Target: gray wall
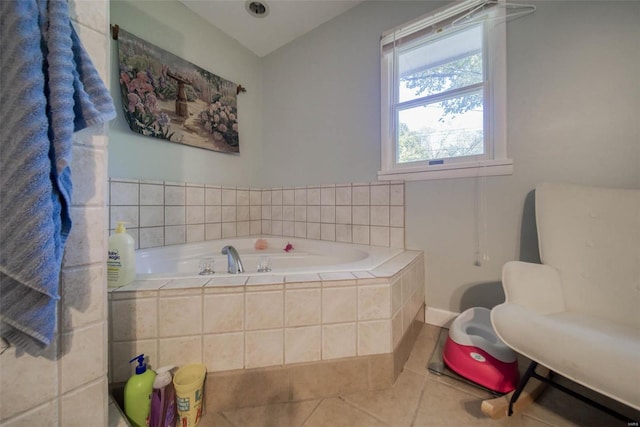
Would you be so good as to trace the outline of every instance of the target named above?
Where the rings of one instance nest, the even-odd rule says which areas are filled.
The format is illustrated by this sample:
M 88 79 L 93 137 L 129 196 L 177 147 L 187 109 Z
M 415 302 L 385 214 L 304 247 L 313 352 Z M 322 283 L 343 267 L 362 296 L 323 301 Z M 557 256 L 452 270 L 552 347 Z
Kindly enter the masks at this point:
M 640 86 L 636 77 L 640 74 L 640 2 L 589 1 L 538 1 L 536 13 L 508 23 L 508 149 L 516 170 L 512 176 L 487 178 L 408 182 L 406 186 L 406 247 L 426 251 L 426 305 L 447 312 L 457 312 L 474 305 L 492 306 L 503 298 L 499 279 L 503 263 L 515 259 L 536 260 L 536 245 L 530 192 L 539 181 L 554 180 L 605 186 L 640 187 Z M 249 91 L 239 97 L 241 156 L 225 155 L 133 135 L 120 117 L 110 131 L 109 176 L 255 186 L 289 186 L 374 181 L 380 166 L 380 92 L 379 35 L 384 31 L 442 6 L 445 2 L 423 1 L 367 1 L 260 60 L 176 1 L 155 1 L 152 9 L 143 2 L 111 1 L 112 22 L 194 63 L 245 86 Z M 473 266 L 478 237 L 485 257 L 480 267 Z M 486 204 L 486 215 L 478 217 L 478 202 Z
M 523 207 L 528 194 L 541 180 L 563 181 L 603 186 L 640 187 L 640 86 L 637 79 L 640 74 L 640 2 L 602 2 L 544 1 L 535 3 L 539 9 L 533 14 L 508 23 L 508 150 L 515 169 L 513 176 L 485 178 L 408 182 L 406 188 L 406 247 L 426 251 L 426 306 L 454 313 L 475 305 L 492 306 L 503 299 L 500 283 L 501 266 L 508 260 L 537 258 L 530 199 L 523 219 Z M 379 36 L 383 31 L 442 5 L 434 2 L 389 2 L 367 1 L 263 59 L 264 104 L 263 119 L 264 185 L 275 186 L 293 182 L 297 185 L 374 180 L 380 167 Z M 478 229 L 485 259 L 480 267 L 473 266 Z M 477 200 L 485 200 L 487 215 L 476 219 Z
M 249 186 L 260 181 L 262 148 L 260 135 L 261 121 L 261 87 L 258 57 L 175 0 L 149 1 L 114 0 L 110 2 L 111 22 L 139 37 L 215 74 L 246 87 L 247 92 L 238 96 L 240 155 L 225 154 L 142 136 L 131 132 L 122 114 L 111 124 L 109 144 L 109 175 L 113 177 L 200 183 L 213 183 L 237 186 Z M 113 70 L 111 82 L 112 92 L 117 108 L 121 112 L 121 101 L 117 69 L 118 63 L 116 42 L 112 42 L 111 66 Z
M 284 185 L 292 179 L 298 185 L 367 181 L 375 181 L 380 167 L 380 76 L 379 41 L 381 33 L 447 3 L 428 1 L 367 1 L 332 20 L 264 58 L 262 63 L 264 103 L 263 115 L 264 185 Z

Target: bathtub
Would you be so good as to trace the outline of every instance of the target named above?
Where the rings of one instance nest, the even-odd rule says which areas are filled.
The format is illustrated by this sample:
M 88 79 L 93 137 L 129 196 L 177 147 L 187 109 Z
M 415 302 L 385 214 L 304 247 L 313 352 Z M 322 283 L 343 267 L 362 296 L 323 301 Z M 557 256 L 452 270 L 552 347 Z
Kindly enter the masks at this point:
M 279 274 L 370 271 L 404 251 L 400 249 L 305 239 L 287 238 L 266 236 L 261 237 L 225 239 L 137 250 L 136 255 L 136 271 L 138 280 L 150 279 L 200 277 L 201 263 L 204 258 L 213 258 L 213 268 L 215 272 L 211 277 L 228 276 L 227 256 L 220 253 L 223 247 L 229 245 L 235 247 L 239 253 L 246 272 L 241 275 L 262 275 L 266 273 L 258 272 L 258 263 L 268 259 L 272 274 Z M 255 243 L 258 238 L 268 241 L 268 249 L 255 250 Z M 288 252 L 283 249 L 290 243 L 294 248 Z
M 264 236 L 270 248 L 260 251 L 253 249 L 257 237 L 225 239 L 141 250 L 137 251 L 137 280 L 121 288 L 109 289 L 110 353 L 110 379 L 112 383 L 124 382 L 132 375 L 129 359 L 141 352 L 148 356 L 151 364 L 180 366 L 186 363 L 204 363 L 210 375 L 225 374 L 207 384 L 223 384 L 231 377 L 238 385 L 255 381 L 256 369 L 267 369 L 268 375 L 283 375 L 286 385 L 297 376 L 287 370 L 309 369 L 311 373 L 321 368 L 340 373 L 340 378 L 332 382 L 344 382 L 343 374 L 354 373 L 345 383 L 362 385 L 379 384 L 371 379 L 383 376 L 387 385 L 393 384 L 396 366 L 403 365 L 398 360 L 408 354 L 406 344 L 415 338 L 413 323 L 420 315 L 424 302 L 424 254 L 418 251 L 313 240 Z M 227 273 L 227 257 L 220 252 L 228 244 L 238 249 L 247 272 L 235 275 Z M 198 275 L 200 259 L 213 256 L 215 275 Z M 259 257 L 271 257 L 271 273 L 257 273 Z M 301 389 L 291 381 L 291 388 L 283 394 L 292 397 Z M 289 242 L 294 249 L 288 253 L 283 250 Z M 234 393 L 220 394 L 230 398 Z

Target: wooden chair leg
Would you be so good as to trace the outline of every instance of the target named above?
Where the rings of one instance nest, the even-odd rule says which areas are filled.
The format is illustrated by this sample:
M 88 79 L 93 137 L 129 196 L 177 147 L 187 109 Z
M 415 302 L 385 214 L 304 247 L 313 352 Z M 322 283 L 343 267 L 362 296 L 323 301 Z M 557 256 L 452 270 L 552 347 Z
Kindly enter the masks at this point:
M 507 415 L 510 416 L 513 414 L 513 406 L 520 396 L 526 385 L 532 376 L 539 363 L 532 361 L 522 378 L 521 378 L 517 387 L 513 392 L 509 403 Z
M 530 365 L 520 382 L 517 389 L 503 396 L 497 398 L 484 400 L 481 405 L 481 411 L 486 415 L 494 419 L 498 419 L 508 415 L 509 410 L 513 413 L 521 412 L 532 403 L 534 402 L 537 397 L 544 389 L 546 385 L 544 382 L 540 381 L 535 378 L 531 378 Z M 539 375 L 547 378 L 550 374 L 548 369 L 544 367 L 539 367 Z M 513 397 L 518 389 L 521 389 L 517 396 Z M 527 375 L 527 381 L 523 381 Z M 522 383 L 522 389 L 519 388 Z M 536 370 L 534 365 L 533 370 Z

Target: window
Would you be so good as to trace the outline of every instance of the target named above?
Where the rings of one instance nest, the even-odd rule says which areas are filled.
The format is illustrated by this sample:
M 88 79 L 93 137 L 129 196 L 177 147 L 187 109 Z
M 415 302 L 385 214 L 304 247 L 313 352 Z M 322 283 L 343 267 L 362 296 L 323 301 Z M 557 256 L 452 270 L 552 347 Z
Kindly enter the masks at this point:
M 383 34 L 381 45 L 382 168 L 378 179 L 400 179 L 413 180 L 512 174 L 512 162 L 506 156 L 506 79 L 505 24 L 503 8 L 485 6 L 487 0 L 466 0 Z

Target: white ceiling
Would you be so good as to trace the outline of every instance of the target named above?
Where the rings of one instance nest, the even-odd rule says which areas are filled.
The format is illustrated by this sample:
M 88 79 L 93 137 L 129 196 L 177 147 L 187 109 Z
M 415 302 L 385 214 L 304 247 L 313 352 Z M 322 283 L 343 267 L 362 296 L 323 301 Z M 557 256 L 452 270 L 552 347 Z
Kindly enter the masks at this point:
M 267 16 L 259 18 L 250 15 L 245 8 L 245 0 L 178 0 L 184 5 L 261 57 L 266 55 L 362 2 L 364 0 L 260 0 L 270 8 Z

